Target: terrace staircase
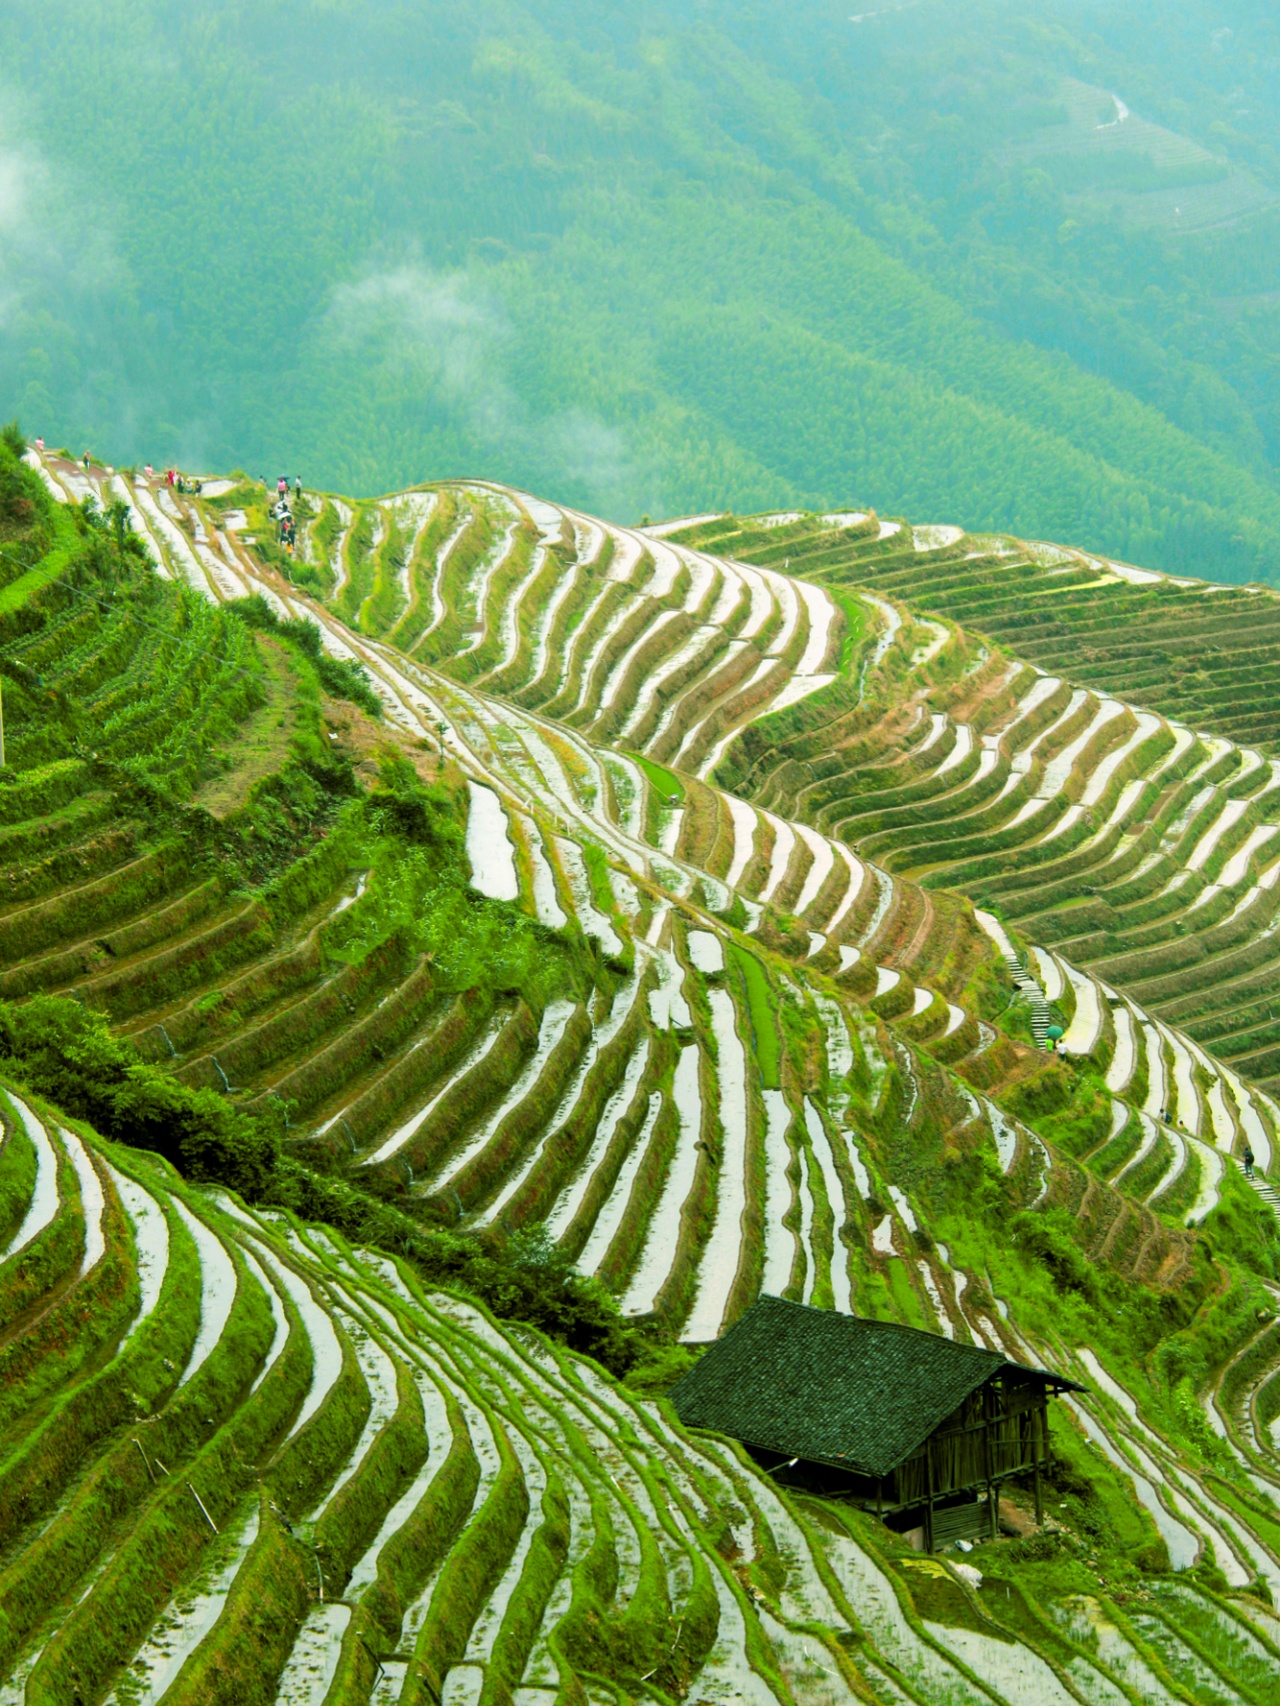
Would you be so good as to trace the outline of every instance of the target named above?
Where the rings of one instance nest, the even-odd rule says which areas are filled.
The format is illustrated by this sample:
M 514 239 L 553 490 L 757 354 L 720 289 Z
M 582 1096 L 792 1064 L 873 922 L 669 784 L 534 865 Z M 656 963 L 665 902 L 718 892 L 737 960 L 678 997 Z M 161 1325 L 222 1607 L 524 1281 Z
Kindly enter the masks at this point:
M 1269 1206 L 1280 1219 L 1280 1191 L 1269 1179 L 1256 1174 L 1252 1177 L 1246 1176 L 1246 1181 L 1260 1198 Z
M 1037 1046 L 1043 1049 L 1048 1046 L 1047 1030 L 1053 1019 L 1053 1013 L 1043 988 L 1030 972 L 1024 961 L 1016 954 L 1001 954 L 1007 966 L 1019 993 L 1026 997 L 1031 1007 L 1031 1027 Z

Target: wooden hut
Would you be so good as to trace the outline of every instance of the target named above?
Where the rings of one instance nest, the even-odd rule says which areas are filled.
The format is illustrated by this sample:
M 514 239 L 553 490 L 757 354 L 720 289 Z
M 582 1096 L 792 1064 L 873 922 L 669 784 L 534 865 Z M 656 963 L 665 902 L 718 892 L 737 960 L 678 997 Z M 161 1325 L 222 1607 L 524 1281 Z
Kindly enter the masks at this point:
M 998 1486 L 1009 1477 L 1027 1475 L 1033 1480 L 1037 1521 L 1042 1519 L 1040 1475 L 1049 1458 L 1048 1398 L 1079 1385 L 1059 1375 L 1013 1362 L 1000 1353 L 893 1323 L 859 1318 L 766 1296 L 759 1299 L 672 1390 L 672 1400 L 684 1424 L 736 1437 L 775 1478 L 863 1505 L 900 1531 L 920 1530 L 927 1551 L 954 1539 L 996 1534 Z

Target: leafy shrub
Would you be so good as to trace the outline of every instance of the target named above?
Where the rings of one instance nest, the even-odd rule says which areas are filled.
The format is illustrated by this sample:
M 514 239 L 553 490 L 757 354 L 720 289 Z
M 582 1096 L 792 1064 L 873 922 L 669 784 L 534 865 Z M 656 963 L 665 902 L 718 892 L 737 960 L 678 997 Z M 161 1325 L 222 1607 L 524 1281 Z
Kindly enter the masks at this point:
M 116 571 L 124 571 L 127 558 L 132 558 L 135 564 L 150 566 L 152 561 L 151 553 L 143 537 L 132 530 L 131 505 L 122 499 L 115 499 L 101 509 L 93 496 L 85 497 L 74 513 L 84 530 L 88 541 L 86 559 L 95 572 L 105 579 L 112 579 Z
M 1077 1242 L 1076 1224 L 1066 1209 L 1055 1209 L 1020 1213 L 1013 1222 L 1013 1235 L 1022 1255 L 1038 1263 L 1048 1274 L 1057 1291 L 1074 1293 L 1091 1302 L 1098 1299 L 1100 1290 L 1098 1276 Z
M 281 619 L 271 604 L 259 593 L 246 598 L 231 601 L 224 607 L 250 626 L 293 642 L 312 664 L 324 690 L 333 697 L 344 698 L 357 705 L 373 718 L 381 719 L 382 705 L 363 668 L 351 661 L 332 657 L 323 648 L 321 632 L 317 625 L 305 618 Z
M 1031 1123 L 1063 1110 L 1072 1100 L 1073 1084 L 1069 1067 L 1055 1059 L 1008 1088 L 1004 1095 L 1005 1109 L 1017 1117 Z
M 644 1340 L 622 1319 L 615 1300 L 596 1279 L 582 1275 L 542 1227 L 533 1227 L 514 1234 L 506 1242 L 485 1248 L 471 1243 L 459 1279 L 501 1317 L 526 1321 L 576 1350 L 593 1355 L 616 1373 L 625 1373 L 640 1360 Z
M 462 846 L 463 832 L 454 801 L 444 786 L 427 787 L 423 785 L 411 763 L 394 748 L 388 747 L 379 756 L 379 782 L 368 796 L 367 807 L 371 824 L 381 833 L 395 834 L 417 844 L 438 848 Z
M 20 461 L 26 447 L 15 421 L 0 429 L 0 534 L 7 538 L 22 534 L 39 522 L 47 514 L 48 504 L 38 478 Z
M 0 1003 L 0 1067 L 73 1116 L 87 1121 L 108 1138 L 161 1153 L 191 1179 L 221 1181 L 252 1197 L 264 1189 L 276 1159 L 276 1140 L 265 1125 L 234 1110 L 223 1098 L 208 1090 L 190 1090 L 143 1060 L 132 1045 L 114 1036 L 105 1018 L 68 998 L 42 995 L 24 1004 Z

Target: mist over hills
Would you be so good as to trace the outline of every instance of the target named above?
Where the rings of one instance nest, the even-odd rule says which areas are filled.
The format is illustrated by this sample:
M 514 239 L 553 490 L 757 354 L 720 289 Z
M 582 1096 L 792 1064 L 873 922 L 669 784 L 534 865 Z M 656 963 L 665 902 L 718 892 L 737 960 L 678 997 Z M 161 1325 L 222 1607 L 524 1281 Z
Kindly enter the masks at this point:
M 624 519 L 711 509 L 816 508 L 847 502 L 1066 541 L 1142 563 L 1226 580 L 1273 579 L 1280 568 L 1275 293 L 1280 203 L 1274 87 L 1280 32 L 1269 7 L 1198 0 L 1169 16 L 1151 0 L 848 9 L 812 0 L 791 5 L 411 4 L 261 4 L 205 10 L 98 0 L 66 14 L 12 12 L 0 22 L 0 384 L 29 429 L 109 459 L 299 469 L 308 483 L 370 494 L 432 476 L 485 475 Z

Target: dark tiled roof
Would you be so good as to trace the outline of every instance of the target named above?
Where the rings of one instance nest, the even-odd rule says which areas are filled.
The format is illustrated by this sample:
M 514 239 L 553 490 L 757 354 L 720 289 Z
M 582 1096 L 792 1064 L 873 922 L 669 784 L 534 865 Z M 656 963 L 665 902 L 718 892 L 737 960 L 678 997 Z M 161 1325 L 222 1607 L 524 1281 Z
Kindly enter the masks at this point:
M 792 1456 L 849 1467 L 854 1472 L 883 1477 L 910 1455 L 965 1398 L 1004 1368 L 1017 1368 L 1004 1355 L 897 1324 L 864 1319 L 766 1296 L 759 1299 L 672 1390 L 671 1397 L 684 1424 L 720 1432 L 750 1445 Z M 1039 1370 L 1039 1374 L 1063 1387 L 1074 1383 Z

